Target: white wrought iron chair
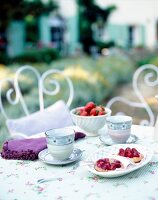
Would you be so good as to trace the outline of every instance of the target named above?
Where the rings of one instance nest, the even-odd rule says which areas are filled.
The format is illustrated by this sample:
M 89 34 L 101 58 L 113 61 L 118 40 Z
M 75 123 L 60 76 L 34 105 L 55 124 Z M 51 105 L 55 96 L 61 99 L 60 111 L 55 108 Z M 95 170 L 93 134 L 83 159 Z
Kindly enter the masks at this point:
M 151 89 L 151 87 L 155 87 L 158 86 L 158 67 L 154 65 L 150 64 L 146 64 L 138 68 L 135 72 L 133 76 L 132 86 L 137 98 L 138 98 L 138 101 L 132 101 L 123 97 L 119 96 L 114 97 L 107 103 L 107 107 L 112 109 L 113 105 L 119 102 L 122 102 L 128 111 L 128 107 L 127 106 L 131 107 L 135 107 L 137 111 L 140 109 L 144 109 L 146 112 L 148 116 L 147 119 L 141 119 L 140 124 L 143 125 L 154 126 L 156 119 L 156 117 L 152 109 L 151 108 L 143 95 L 143 91 L 139 88 L 140 81 L 144 81 L 144 84 Z M 115 115 L 120 114 L 124 115 L 125 113 L 120 110 L 119 112 L 115 113 Z M 156 93 L 155 94 L 156 96 Z
M 73 84 L 69 77 L 64 74 L 64 72 L 56 69 L 51 69 L 45 72 L 41 75 L 37 69 L 31 66 L 27 65 L 21 67 L 17 70 L 13 79 L 8 78 L 0 81 L 0 106 L 1 112 L 4 117 L 6 121 L 6 124 L 12 137 L 20 136 L 21 137 L 27 137 L 35 134 L 39 132 L 43 132 L 46 129 L 54 128 L 72 125 L 71 116 L 70 118 L 69 108 L 72 102 L 74 94 Z M 34 113 L 30 113 L 28 107 L 26 103 L 20 87 L 19 82 L 20 77 L 27 71 L 33 73 L 38 83 L 39 111 Z M 67 96 L 67 101 L 60 100 L 49 106 L 49 107 L 45 108 L 44 99 L 45 95 L 51 96 L 55 96 L 59 93 L 61 88 L 60 83 L 61 78 L 65 80 L 64 85 L 66 82 L 68 86 L 66 90 Z M 6 101 L 13 106 L 17 105 L 21 106 L 25 116 L 17 119 L 13 119 L 9 117 L 6 111 L 5 107 Z M 2 88 L 6 82 L 9 83 L 10 87 L 6 92 L 6 96 L 5 103 L 2 97 Z M 48 89 L 45 85 L 47 80 L 47 85 L 50 85 L 54 88 Z

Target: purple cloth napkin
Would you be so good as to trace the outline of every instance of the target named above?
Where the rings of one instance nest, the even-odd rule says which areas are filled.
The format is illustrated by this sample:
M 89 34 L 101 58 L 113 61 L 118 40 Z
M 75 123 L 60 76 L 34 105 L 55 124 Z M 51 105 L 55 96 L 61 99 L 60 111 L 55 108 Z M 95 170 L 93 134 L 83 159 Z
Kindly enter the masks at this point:
M 37 138 L 27 139 L 11 140 L 7 141 L 3 144 L 3 148 L 1 154 L 2 158 L 9 159 L 26 160 L 34 160 L 38 158 L 38 153 L 42 150 L 46 148 L 47 148 L 46 142 L 46 138 L 42 137 L 44 138 Z
M 2 151 L 1 154 L 2 158 L 8 159 L 23 160 L 36 160 L 38 157 L 38 153 L 44 149 L 47 148 L 46 138 L 45 137 L 41 137 L 41 138 L 22 139 L 10 140 L 6 141 L 3 145 Z M 85 134 L 80 132 L 76 132 L 75 135 L 75 141 L 86 136 Z

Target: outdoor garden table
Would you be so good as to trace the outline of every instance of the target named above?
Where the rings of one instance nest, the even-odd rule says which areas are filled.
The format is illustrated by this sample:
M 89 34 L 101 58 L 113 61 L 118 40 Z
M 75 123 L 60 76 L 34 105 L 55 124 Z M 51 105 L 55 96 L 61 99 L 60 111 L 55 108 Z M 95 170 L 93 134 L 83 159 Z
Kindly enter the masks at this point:
M 73 199 L 90 200 L 105 199 L 110 200 L 119 199 L 132 200 L 136 199 L 141 200 L 154 200 L 158 199 L 158 143 L 153 141 L 152 135 L 154 128 L 134 125 L 132 127 L 132 133 L 137 135 L 139 137 L 138 144 L 146 145 L 153 149 L 154 154 L 150 162 L 143 167 L 137 170 L 123 176 L 112 178 L 105 178 L 95 175 L 88 171 L 86 166 L 78 167 L 79 161 L 72 163 L 68 165 L 60 166 L 49 165 L 38 160 L 34 161 L 18 160 L 7 160 L 0 158 L 0 200 L 69 200 Z M 83 154 L 80 160 L 86 159 L 88 155 L 100 149 L 106 149 L 108 147 L 100 141 L 99 137 L 87 137 L 76 142 L 75 146 L 83 151 Z M 43 178 L 49 178 L 53 176 L 58 177 L 51 182 L 37 183 L 37 180 Z

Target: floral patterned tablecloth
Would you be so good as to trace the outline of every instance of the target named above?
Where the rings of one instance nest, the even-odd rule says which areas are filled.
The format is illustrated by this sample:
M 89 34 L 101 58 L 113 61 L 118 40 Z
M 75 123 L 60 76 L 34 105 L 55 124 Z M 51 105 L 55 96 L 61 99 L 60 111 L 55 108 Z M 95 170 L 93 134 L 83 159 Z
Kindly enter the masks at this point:
M 158 143 L 152 141 L 152 137 L 153 127 L 133 126 L 131 131 L 141 139 L 136 143 L 150 146 L 153 149 L 154 153 L 152 160 L 145 166 L 140 169 L 121 177 L 113 178 L 105 178 L 97 176 L 87 171 L 87 167 L 78 167 L 78 162 L 73 163 L 65 166 L 58 166 L 48 165 L 39 161 L 3 160 L 5 159 L 0 158 L 0 200 L 72 200 L 76 199 L 83 200 L 95 200 L 99 199 L 104 200 L 128 200 L 158 200 Z M 100 141 L 98 137 L 89 137 L 76 142 L 75 146 L 83 150 L 83 155 L 81 159 L 85 159 L 90 153 L 97 151 L 102 148 L 107 148 L 107 146 Z M 48 178 L 54 175 L 58 177 L 55 181 L 38 184 L 37 180 L 41 178 Z

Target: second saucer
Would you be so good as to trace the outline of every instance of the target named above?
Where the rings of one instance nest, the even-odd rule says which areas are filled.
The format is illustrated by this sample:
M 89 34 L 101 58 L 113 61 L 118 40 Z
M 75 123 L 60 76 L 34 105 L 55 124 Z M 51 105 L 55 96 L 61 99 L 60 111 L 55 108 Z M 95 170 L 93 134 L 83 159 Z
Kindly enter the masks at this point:
M 103 134 L 98 138 L 106 145 L 111 146 L 112 145 L 116 145 L 116 143 L 114 143 L 110 136 L 108 134 L 104 134 L 103 136 Z M 125 144 L 128 144 L 135 143 L 138 139 L 139 138 L 135 135 L 131 134 L 127 141 L 126 140 Z

